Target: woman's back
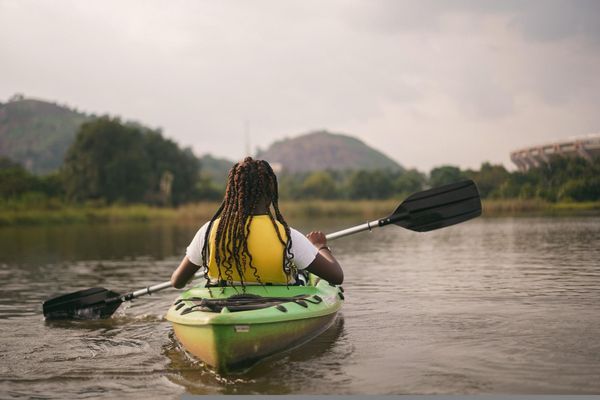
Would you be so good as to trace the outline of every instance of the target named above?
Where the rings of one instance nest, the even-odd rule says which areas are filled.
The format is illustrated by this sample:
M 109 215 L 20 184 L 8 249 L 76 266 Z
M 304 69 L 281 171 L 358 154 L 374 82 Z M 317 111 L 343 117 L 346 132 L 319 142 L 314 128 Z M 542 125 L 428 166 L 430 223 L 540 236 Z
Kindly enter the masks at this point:
M 242 249 L 237 249 L 238 255 L 242 262 L 241 271 L 232 263 L 228 264 L 224 259 L 219 267 L 214 253 L 216 233 L 220 219 L 215 220 L 210 234 L 209 249 L 208 275 L 212 282 L 218 280 L 251 283 L 262 283 L 287 284 L 288 280 L 282 267 L 284 258 L 285 244 L 288 239 L 283 225 L 277 221 L 272 221 L 268 215 L 256 215 L 251 218 L 248 228 L 247 246 L 249 256 L 244 257 Z M 227 241 L 229 245 L 229 250 L 233 251 L 233 243 Z M 275 229 L 275 225 L 279 231 L 279 236 Z M 284 243 L 281 242 L 280 237 L 283 239 Z

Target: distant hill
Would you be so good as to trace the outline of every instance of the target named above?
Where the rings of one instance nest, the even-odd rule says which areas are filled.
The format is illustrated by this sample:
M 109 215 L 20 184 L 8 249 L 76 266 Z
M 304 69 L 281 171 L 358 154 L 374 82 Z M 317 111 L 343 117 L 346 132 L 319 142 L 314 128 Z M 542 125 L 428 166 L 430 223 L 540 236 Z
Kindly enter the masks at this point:
M 219 185 L 225 185 L 229 171 L 236 162 L 227 159 L 214 157 L 209 154 L 207 154 L 199 158 L 201 165 L 201 174 L 209 178 L 214 182 Z
M 15 96 L 6 103 L 0 103 L 0 156 L 7 157 L 25 166 L 29 171 L 39 174 L 45 174 L 57 170 L 62 164 L 66 151 L 73 141 L 81 124 L 96 117 L 95 115 L 88 115 L 55 103 L 19 96 Z M 401 166 L 382 153 L 368 146 L 361 141 L 350 136 L 330 133 L 326 131 L 318 131 L 273 143 L 267 150 L 258 152 L 256 158 L 265 159 L 273 164 L 274 169 L 292 172 L 301 172 L 319 170 L 355 170 L 362 169 L 373 170 L 378 169 L 401 170 Z M 207 154 L 200 158 L 202 174 L 218 184 L 225 184 L 228 172 L 235 161 L 214 157 Z
M 33 99 L 27 99 L 20 96 L 14 96 L 8 103 L 0 104 L 0 156 L 5 156 L 24 165 L 29 171 L 40 174 L 48 173 L 59 168 L 63 161 L 64 154 L 72 142 L 80 125 L 93 117 L 57 104 Z
M 361 141 L 351 136 L 336 134 L 325 131 L 318 131 L 296 137 L 275 142 L 266 150 L 258 152 L 257 158 L 269 161 L 275 168 L 290 172 L 302 172 L 320 170 L 357 170 L 361 169 L 368 170 L 387 169 L 396 171 L 403 169 L 400 165 L 382 153 L 370 147 Z

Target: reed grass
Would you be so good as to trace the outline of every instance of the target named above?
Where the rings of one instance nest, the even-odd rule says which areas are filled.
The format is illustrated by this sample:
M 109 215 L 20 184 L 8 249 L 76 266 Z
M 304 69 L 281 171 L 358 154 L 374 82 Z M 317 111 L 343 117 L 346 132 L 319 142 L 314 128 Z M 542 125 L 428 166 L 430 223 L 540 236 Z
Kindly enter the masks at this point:
M 104 206 L 82 205 L 55 205 L 51 208 L 0 207 L 0 226 L 15 225 L 27 225 L 91 223 L 148 222 L 155 221 L 192 222 L 205 221 L 213 215 L 219 204 L 215 202 L 200 202 L 173 208 L 154 207 L 146 205 L 118 205 Z M 401 201 L 392 199 L 389 200 L 363 200 L 359 201 L 343 200 L 323 200 L 285 201 L 281 203 L 281 211 L 288 219 L 295 220 L 314 218 L 340 218 L 351 217 L 362 220 L 379 218 L 390 215 Z M 490 217 L 498 216 L 565 215 L 600 215 L 600 202 L 552 203 L 537 199 L 499 199 L 499 200 L 483 200 L 483 216 Z
M 27 225 L 79 223 L 107 222 L 105 223 L 132 221 L 148 221 L 160 219 L 172 219 L 177 214 L 175 209 L 151 207 L 144 205 L 132 205 L 130 206 L 115 206 L 101 207 L 79 206 L 65 206 L 60 208 L 50 209 L 8 209 L 0 210 L 0 226 L 5 225 Z
M 363 200 L 359 201 L 343 200 L 318 200 L 296 201 L 286 201 L 281 203 L 281 210 L 284 215 L 293 218 L 319 218 L 342 217 L 356 217 L 360 219 L 376 218 L 380 218 L 391 214 L 400 202 L 392 199 L 390 200 Z
M 571 216 L 600 215 L 600 201 L 590 202 L 563 202 L 553 203 L 540 199 L 487 199 L 482 201 L 483 215 L 492 217 L 497 216 L 535 216 L 539 215 L 554 216 Z

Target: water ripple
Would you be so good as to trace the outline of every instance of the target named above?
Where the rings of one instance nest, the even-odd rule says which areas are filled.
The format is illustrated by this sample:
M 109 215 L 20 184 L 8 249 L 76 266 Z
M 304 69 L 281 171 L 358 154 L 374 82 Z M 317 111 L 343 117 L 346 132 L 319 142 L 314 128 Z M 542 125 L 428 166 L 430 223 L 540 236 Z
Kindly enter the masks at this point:
M 177 398 L 184 393 L 201 394 L 374 394 L 563 393 L 596 394 L 600 391 L 600 264 L 600 218 L 546 218 L 514 219 L 484 219 L 423 235 L 392 227 L 336 241 L 333 248 L 345 269 L 346 300 L 342 315 L 331 329 L 307 345 L 268 360 L 244 374 L 220 376 L 186 353 L 176 341 L 164 314 L 177 293 L 169 290 L 122 306 L 109 321 L 43 321 L 40 304 L 51 295 L 97 286 L 125 292 L 167 280 L 197 227 L 165 225 L 38 227 L 0 229 L 0 397 L 79 398 L 117 397 L 122 398 Z

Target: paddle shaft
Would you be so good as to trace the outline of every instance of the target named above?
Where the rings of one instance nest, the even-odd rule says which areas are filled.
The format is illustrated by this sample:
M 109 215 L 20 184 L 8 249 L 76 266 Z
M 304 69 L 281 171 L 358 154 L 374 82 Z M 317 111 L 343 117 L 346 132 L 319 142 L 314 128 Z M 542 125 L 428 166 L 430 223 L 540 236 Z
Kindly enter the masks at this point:
M 167 281 L 162 283 L 154 285 L 128 293 L 119 297 L 119 301 L 129 301 L 136 298 L 146 295 L 150 295 L 164 289 L 172 287 L 171 281 Z M 194 274 L 194 279 L 204 277 L 204 271 L 201 271 Z
M 385 218 L 368 222 L 349 228 L 325 235 L 327 240 L 333 240 L 367 230 L 370 231 L 375 228 L 379 228 L 398 221 L 405 218 L 408 214 L 398 214 Z

